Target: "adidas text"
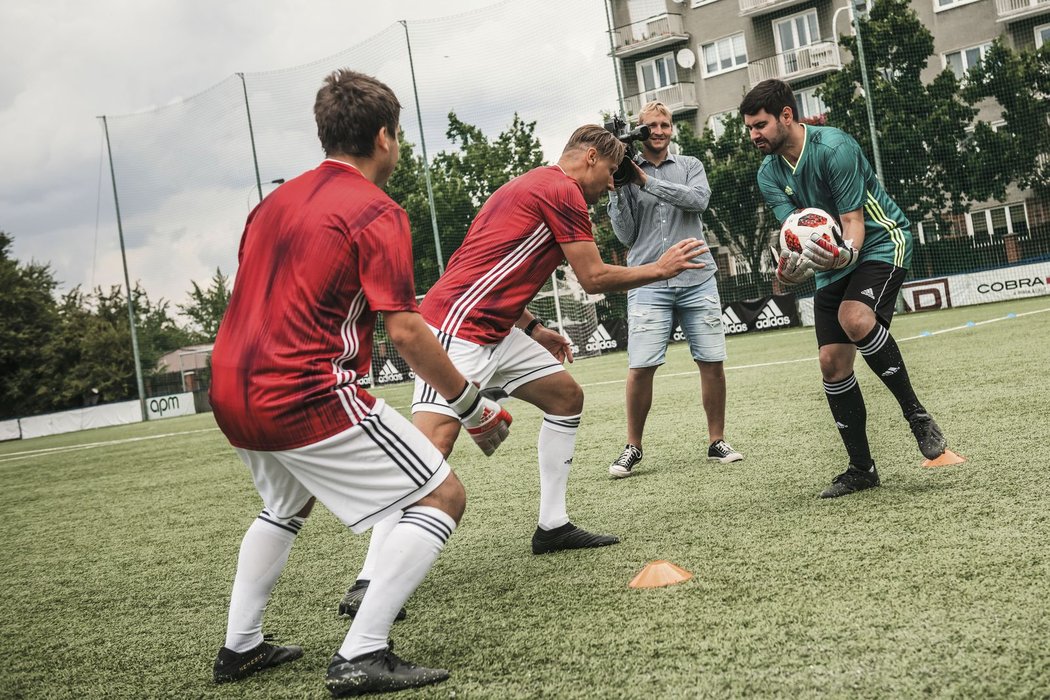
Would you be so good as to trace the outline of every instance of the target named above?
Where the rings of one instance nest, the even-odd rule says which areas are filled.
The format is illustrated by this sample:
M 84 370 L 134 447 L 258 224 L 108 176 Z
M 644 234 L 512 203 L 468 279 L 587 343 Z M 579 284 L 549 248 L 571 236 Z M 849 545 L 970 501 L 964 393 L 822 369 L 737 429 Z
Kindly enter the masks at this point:
M 618 346 L 616 340 L 612 338 L 602 324 L 599 324 L 594 332 L 590 337 L 585 345 L 585 350 L 588 351 L 614 349 Z
M 783 313 L 773 299 L 770 299 L 763 308 L 754 324 L 756 329 L 763 329 L 780 327 L 790 325 L 791 319 Z

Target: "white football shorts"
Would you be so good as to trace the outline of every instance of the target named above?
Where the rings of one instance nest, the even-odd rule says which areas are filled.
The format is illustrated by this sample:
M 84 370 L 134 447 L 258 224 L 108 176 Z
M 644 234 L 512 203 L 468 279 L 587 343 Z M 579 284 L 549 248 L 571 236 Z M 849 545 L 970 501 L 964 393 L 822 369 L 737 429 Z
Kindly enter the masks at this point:
M 545 348 L 533 340 L 517 327 L 512 328 L 508 335 L 496 343 L 481 345 L 445 334 L 432 326 L 428 326 L 445 349 L 455 367 L 470 381 L 477 383 L 482 390 L 497 387 L 510 394 L 520 386 L 549 375 L 565 370 L 561 363 Z M 417 376 L 414 387 L 412 412 L 432 412 L 457 417 L 444 398 Z
M 258 451 L 234 448 L 248 467 L 256 487 L 267 509 L 280 518 L 294 517 L 313 496 L 356 533 L 361 533 L 391 513 L 414 503 L 435 490 L 451 472 L 440 452 L 406 419 L 378 398 L 373 409 L 363 421 L 343 432 L 314 444 L 282 451 Z

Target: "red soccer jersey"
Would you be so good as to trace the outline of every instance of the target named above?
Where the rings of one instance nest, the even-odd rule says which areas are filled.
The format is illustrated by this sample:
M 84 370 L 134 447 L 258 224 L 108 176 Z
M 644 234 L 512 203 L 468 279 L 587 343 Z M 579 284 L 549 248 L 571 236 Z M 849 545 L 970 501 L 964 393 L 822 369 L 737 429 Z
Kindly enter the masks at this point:
M 234 446 L 256 450 L 283 450 L 314 443 L 352 427 L 366 415 L 376 400 L 355 383 L 369 371 L 376 311 L 416 311 L 410 229 L 405 212 L 380 189 L 349 164 L 328 160 L 276 189 L 249 215 L 240 245 L 239 266 L 232 295 L 213 349 L 210 398 L 218 425 Z
M 485 203 L 472 223 L 460 248 L 453 254 L 443 275 L 425 296 L 420 308 L 425 321 L 450 335 L 479 344 L 496 343 L 507 335 L 528 304 L 564 258 L 560 243 L 594 240 L 588 210 L 580 185 L 557 166 L 535 168 L 499 188 Z

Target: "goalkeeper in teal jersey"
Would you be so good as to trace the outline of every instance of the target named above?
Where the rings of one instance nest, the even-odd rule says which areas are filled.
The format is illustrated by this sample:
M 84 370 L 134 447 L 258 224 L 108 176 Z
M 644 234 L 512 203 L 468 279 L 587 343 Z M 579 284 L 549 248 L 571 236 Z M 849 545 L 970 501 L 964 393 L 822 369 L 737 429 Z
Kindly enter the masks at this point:
M 866 408 L 853 369 L 857 350 L 898 401 L 924 456 L 931 460 L 941 455 L 948 446 L 939 427 L 916 397 L 899 348 L 889 332 L 897 295 L 910 263 L 912 244 L 909 220 L 881 186 L 855 139 L 836 128 L 805 125 L 796 120 L 796 104 L 791 86 L 780 80 L 765 80 L 754 87 L 741 102 L 740 111 L 753 143 L 766 156 L 758 170 L 757 181 L 767 203 L 781 223 L 798 208 L 820 208 L 839 220 L 843 241 L 829 242 L 816 234 L 804 243 L 802 253 L 781 251 L 776 277 L 786 284 L 797 284 L 816 274 L 814 316 L 824 388 L 833 417 L 849 457 L 850 465 L 819 495 L 829 499 L 880 485 L 869 447 L 866 430 Z

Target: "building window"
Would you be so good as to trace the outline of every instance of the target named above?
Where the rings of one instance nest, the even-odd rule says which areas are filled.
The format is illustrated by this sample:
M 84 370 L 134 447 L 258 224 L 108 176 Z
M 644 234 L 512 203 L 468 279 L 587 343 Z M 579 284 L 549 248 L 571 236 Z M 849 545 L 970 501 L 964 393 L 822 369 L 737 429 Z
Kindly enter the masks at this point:
M 741 33 L 720 39 L 712 43 L 702 45 L 701 52 L 704 62 L 704 78 L 746 66 L 748 62 L 744 35 Z
M 1034 28 L 1035 36 L 1035 45 L 1037 49 L 1040 48 L 1045 44 L 1050 43 L 1050 24 L 1038 26 Z
M 727 111 L 710 115 L 708 119 L 708 127 L 710 128 L 715 139 L 720 139 L 725 132 L 725 121 L 733 117 L 736 112 L 732 110 Z
M 646 61 L 636 63 L 639 85 L 644 96 L 643 104 L 655 98 L 656 91 L 677 83 L 676 65 L 672 54 L 668 53 Z
M 809 10 L 802 13 L 790 16 L 774 22 L 773 27 L 776 51 L 780 57 L 782 70 L 785 75 L 797 72 L 802 68 L 809 67 L 808 57 L 803 57 L 800 64 L 800 54 L 802 49 L 821 41 L 820 36 L 816 10 Z
M 934 11 L 938 12 L 974 2 L 978 0 L 933 0 L 934 7 Z
M 967 71 L 981 61 L 991 46 L 991 42 L 979 45 L 944 54 L 944 58 L 945 66 L 951 69 L 960 80 L 964 78 Z
M 817 87 L 807 88 L 808 89 L 799 90 L 794 93 L 798 110 L 797 119 L 799 120 L 824 114 L 827 110 L 826 106 L 820 98 L 815 93 Z
M 975 246 L 990 244 L 1008 234 L 1016 235 L 1026 239 L 1028 235 L 1028 227 L 1025 202 L 1011 204 L 971 212 L 967 215 Z

